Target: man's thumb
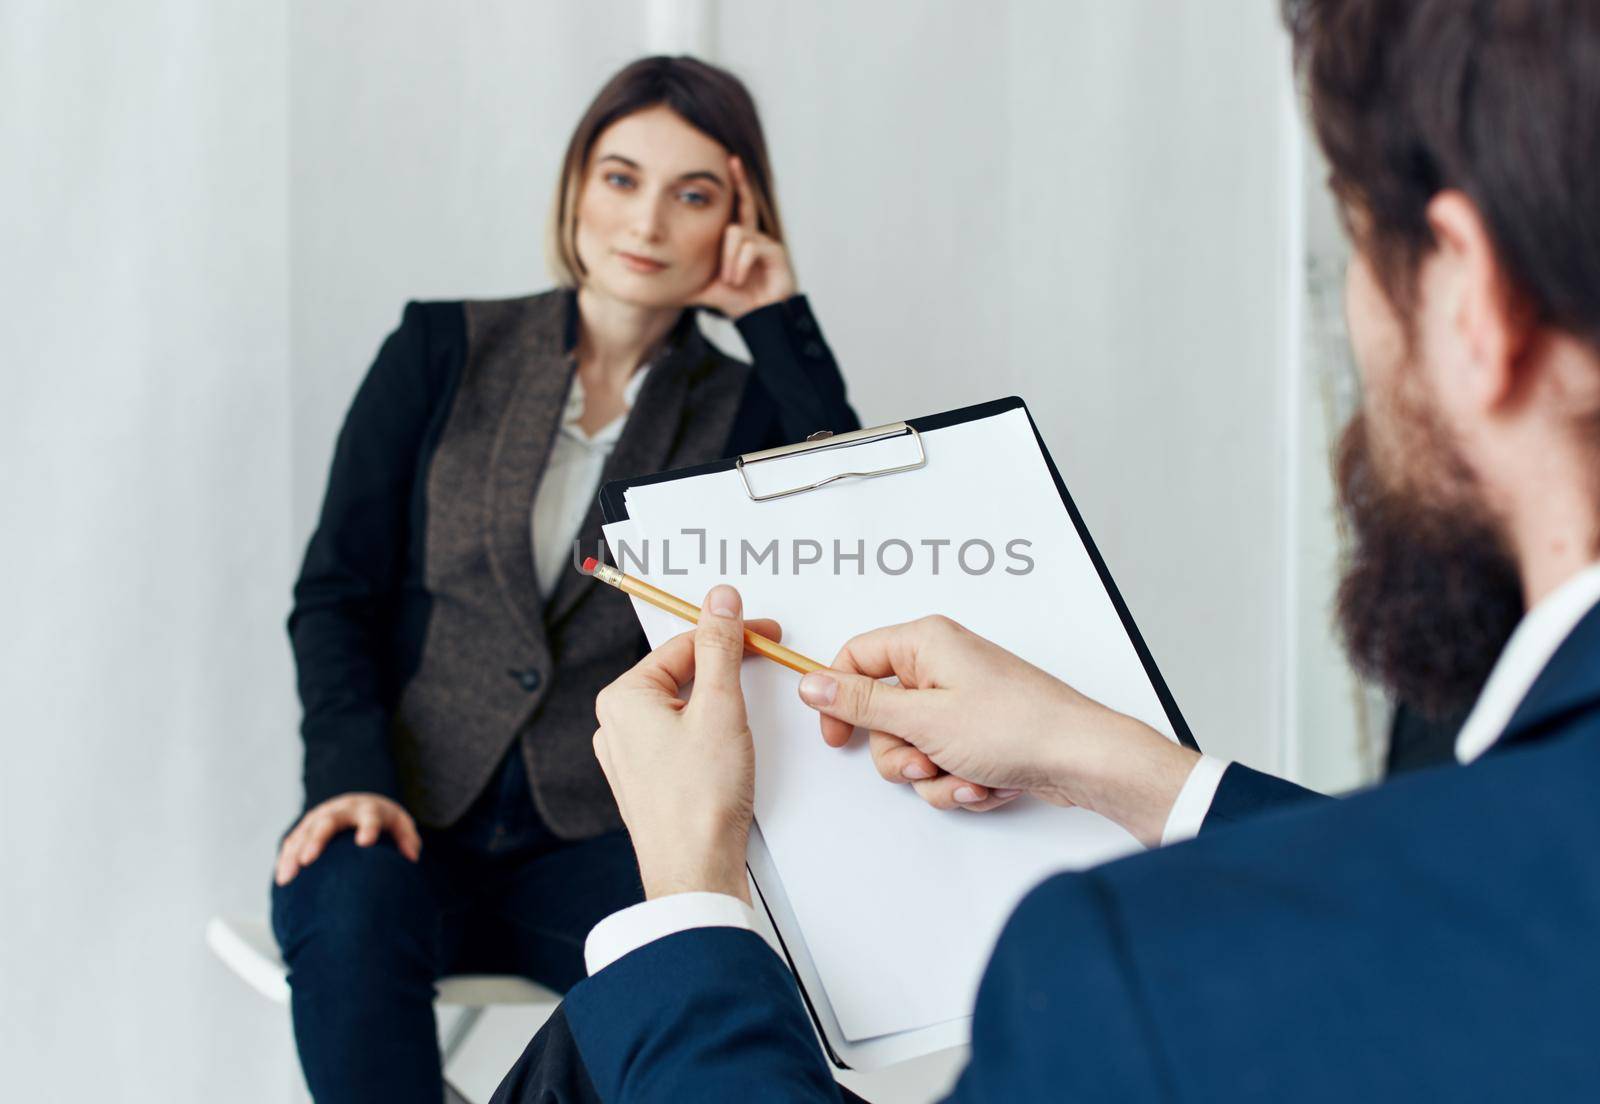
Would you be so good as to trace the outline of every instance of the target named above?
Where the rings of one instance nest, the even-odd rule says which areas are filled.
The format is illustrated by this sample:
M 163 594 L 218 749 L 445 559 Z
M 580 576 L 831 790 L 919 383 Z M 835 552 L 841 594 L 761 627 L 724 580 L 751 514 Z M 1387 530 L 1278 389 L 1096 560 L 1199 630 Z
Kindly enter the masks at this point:
M 907 737 L 912 725 L 913 704 L 910 700 L 911 691 L 861 675 L 828 670 L 809 673 L 800 682 L 800 697 L 810 706 L 822 713 L 861 727 Z
M 740 668 L 744 652 L 742 604 L 739 592 L 730 586 L 718 585 L 707 594 L 694 636 L 696 697 L 703 688 L 717 693 L 740 692 Z

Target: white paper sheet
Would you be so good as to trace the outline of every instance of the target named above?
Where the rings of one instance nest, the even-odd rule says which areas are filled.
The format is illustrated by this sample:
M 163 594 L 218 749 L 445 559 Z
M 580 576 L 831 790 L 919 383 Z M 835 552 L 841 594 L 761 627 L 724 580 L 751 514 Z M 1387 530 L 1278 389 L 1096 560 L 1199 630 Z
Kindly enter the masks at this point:
M 1088 694 L 1173 736 L 1166 714 L 1060 501 L 1023 410 L 925 433 L 927 467 L 879 479 L 845 481 L 813 492 L 767 503 L 752 502 L 734 471 L 632 488 L 626 495 L 631 523 L 607 530 L 609 544 L 624 535 L 637 556 L 648 539 L 648 568 L 627 560 L 621 567 L 697 604 L 717 581 L 740 587 L 749 617 L 772 616 L 784 624 L 784 643 L 826 664 L 853 634 L 939 611 L 1004 645 Z M 861 734 L 844 750 L 829 749 L 820 739 L 817 716 L 797 698 L 798 675 L 771 662 L 750 660 L 742 676 L 757 750 L 756 818 L 841 1030 L 852 1042 L 922 1028 L 970 1015 L 983 966 L 1008 914 L 1031 887 L 1055 870 L 1087 867 L 1139 848 L 1120 827 L 1094 815 L 1024 799 L 991 814 L 941 812 L 924 805 L 909 787 L 886 784 L 873 769 Z M 840 470 L 884 466 L 905 459 L 908 438 L 786 459 L 749 469 L 758 492 L 808 482 Z M 653 646 L 686 628 L 677 618 L 634 603 Z M 777 540 L 777 560 L 740 556 L 745 540 L 757 552 Z M 982 546 L 969 545 L 964 568 L 956 554 L 972 540 L 986 541 L 996 554 L 988 572 Z M 847 555 L 862 541 L 863 562 L 833 560 L 835 539 Z M 936 573 L 927 541 L 944 540 Z

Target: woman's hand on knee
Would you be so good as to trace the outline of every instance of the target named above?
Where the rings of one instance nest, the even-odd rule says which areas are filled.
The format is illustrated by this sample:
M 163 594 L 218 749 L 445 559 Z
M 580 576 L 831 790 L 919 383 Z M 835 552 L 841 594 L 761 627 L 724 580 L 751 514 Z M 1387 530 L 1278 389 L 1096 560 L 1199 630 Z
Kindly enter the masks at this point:
M 342 831 L 354 829 L 356 845 L 365 847 L 375 844 L 385 830 L 392 835 L 400 852 L 413 862 L 418 861 L 422 844 L 421 837 L 410 814 L 393 799 L 374 793 L 358 792 L 344 794 L 327 800 L 307 811 L 300 821 L 284 839 L 276 863 L 275 880 L 278 885 L 286 885 L 304 868 L 316 860 L 331 839 Z

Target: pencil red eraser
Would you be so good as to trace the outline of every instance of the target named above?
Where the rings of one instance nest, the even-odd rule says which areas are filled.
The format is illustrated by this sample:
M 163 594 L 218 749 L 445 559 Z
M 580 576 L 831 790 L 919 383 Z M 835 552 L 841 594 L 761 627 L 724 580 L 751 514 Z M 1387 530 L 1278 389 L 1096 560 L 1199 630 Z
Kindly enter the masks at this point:
M 583 565 L 583 569 L 584 573 L 592 575 L 598 565 L 598 559 L 592 556 L 585 559 Z

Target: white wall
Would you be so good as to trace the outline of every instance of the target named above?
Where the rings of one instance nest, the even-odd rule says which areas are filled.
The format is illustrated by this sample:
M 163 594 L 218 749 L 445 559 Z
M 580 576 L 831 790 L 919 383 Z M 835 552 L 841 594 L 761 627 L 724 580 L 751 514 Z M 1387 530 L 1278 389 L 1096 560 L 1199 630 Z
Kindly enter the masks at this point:
M 316 519 L 334 436 L 357 383 L 408 299 L 509 296 L 547 287 L 542 250 L 544 223 L 566 141 L 584 107 L 608 75 L 644 51 L 646 4 L 641 0 L 591 0 L 582 4 L 434 3 L 426 0 L 294 0 L 289 5 L 291 322 L 295 535 L 302 545 Z
M 1289 505 L 1297 479 L 1326 483 L 1325 470 L 1293 464 L 1291 329 L 1300 229 L 1291 221 L 1300 137 L 1289 106 L 1286 48 L 1273 4 L 1041 1 L 977 10 L 965 4 L 827 2 L 692 4 L 711 25 L 690 30 L 751 85 L 763 110 L 796 263 L 869 425 L 1017 392 L 1027 399 L 1192 727 L 1207 750 L 1277 770 L 1295 748 L 1293 706 L 1324 688 L 1324 672 L 1292 670 L 1300 628 L 1288 565 L 1296 540 Z M 587 99 L 614 67 L 649 48 L 649 4 L 530 10 L 506 3 L 440 10 L 417 1 L 383 8 L 351 1 L 296 5 L 292 49 L 296 529 L 312 524 L 333 432 L 347 398 L 405 297 L 520 293 L 546 286 L 539 235 L 561 148 Z M 924 1099 L 951 1071 L 940 1063 L 856 1084 L 884 1099 Z
M 968 7 L 903 3 L 725 7 L 722 56 L 754 84 L 767 117 L 799 266 L 869 424 L 1017 392 L 1026 399 L 1201 745 L 1268 768 L 1276 767 L 1281 714 L 1282 345 L 1286 315 L 1285 54 L 1272 5 L 1139 2 L 1013 3 L 973 18 Z
M 749 81 L 763 109 L 797 265 L 869 424 L 1018 392 L 1029 402 L 1188 719 L 1205 746 L 1270 769 L 1279 766 L 1284 717 L 1285 338 L 1289 305 L 1286 52 L 1271 4 L 1017 2 L 976 17 L 964 4 L 818 2 L 716 4 L 718 58 Z M 521 293 L 546 286 L 539 238 L 559 152 L 584 103 L 608 72 L 646 47 L 639 3 L 532 10 L 508 3 L 444 9 L 417 1 L 379 6 L 349 1 L 296 4 L 293 26 L 293 322 L 296 531 L 309 532 L 342 407 L 406 297 Z
M 1 416 L 10 618 L 0 673 L 11 712 L 3 786 L 4 908 L 0 931 L 8 1094 L 129 1099 L 283 1100 L 300 1092 L 284 1013 L 249 994 L 202 951 L 198 929 L 209 911 L 265 911 L 269 853 L 298 801 L 297 713 L 282 626 L 291 579 L 318 506 L 334 434 L 357 382 L 407 298 L 512 295 L 546 287 L 540 239 L 559 154 L 583 106 L 608 74 L 670 33 L 694 36 L 750 82 L 764 111 L 796 260 L 867 421 L 885 421 L 1015 392 L 1026 397 L 1182 708 L 1208 750 L 1331 785 L 1360 772 L 1338 705 L 1346 676 L 1316 610 L 1325 607 L 1331 533 L 1312 385 L 1297 375 L 1305 331 L 1303 178 L 1275 4 L 1181 0 L 1024 0 L 980 10 L 954 1 L 689 3 L 676 23 L 663 0 L 550 4 L 343 0 L 248 6 L 180 0 L 88 15 L 69 3 L 15 0 L 0 10 L 0 245 L 8 401 Z M 460 1076 L 471 1087 L 491 1086 L 526 1034 L 514 1018 L 493 1019 Z M 870 1082 L 874 1100 L 920 1099 L 949 1076 L 948 1062 Z M 1301 753 L 1312 729 L 1332 752 Z
M 5 764 L 0 769 L 0 1072 L 7 1100 L 285 1100 L 297 1078 L 282 1012 L 253 997 L 203 949 L 202 927 L 213 909 L 265 909 L 273 835 L 296 803 L 295 713 L 283 624 L 291 572 L 289 486 L 285 13 L 275 7 L 180 0 L 129 6 L 13 0 L 0 8 L 0 332 L 6 394 L 0 417 L 6 633 L 0 636 L 0 698 L 5 704 Z

